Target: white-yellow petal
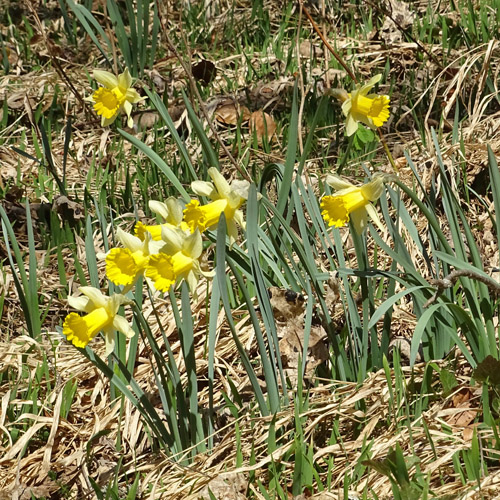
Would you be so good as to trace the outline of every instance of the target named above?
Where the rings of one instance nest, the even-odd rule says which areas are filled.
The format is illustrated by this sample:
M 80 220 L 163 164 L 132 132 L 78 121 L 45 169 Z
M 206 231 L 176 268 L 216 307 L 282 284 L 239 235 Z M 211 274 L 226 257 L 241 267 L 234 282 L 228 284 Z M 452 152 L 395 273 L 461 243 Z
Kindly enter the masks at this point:
M 142 249 L 145 243 L 139 238 L 124 231 L 118 227 L 116 235 L 119 242 L 126 248 L 127 248 L 133 252 L 137 251 Z M 147 239 L 150 233 L 146 232 L 145 236 Z
M 118 86 L 119 86 L 124 89 L 128 89 L 131 87 L 132 83 L 132 78 L 129 72 L 128 68 L 127 67 L 123 73 L 119 75 L 118 80 Z
M 371 218 L 372 220 L 382 233 L 386 230 L 380 219 L 378 215 L 378 213 L 375 207 L 370 203 L 365 206 L 365 208 L 367 213 Z
M 191 188 L 194 193 L 200 196 L 204 196 L 208 197 L 212 199 L 216 195 L 215 186 L 210 182 L 196 180 L 191 183 Z
M 99 289 L 89 286 L 84 286 L 79 288 L 80 292 L 86 296 L 89 300 L 91 304 L 88 305 L 96 308 L 103 307 L 107 307 L 107 301 L 109 298 L 102 293 Z
M 343 179 L 338 176 L 333 174 L 329 174 L 326 178 L 326 183 L 330 186 L 337 191 L 354 187 L 354 185 L 348 181 Z
M 353 114 L 349 114 L 347 118 L 346 130 L 346 134 L 349 138 L 351 136 L 357 131 L 358 127 L 358 121 L 356 121 L 352 115 Z
M 118 86 L 118 78 L 113 74 L 107 71 L 101 70 L 94 70 L 93 75 L 94 79 L 99 83 L 109 89 L 112 89 Z
M 196 231 L 185 238 L 183 245 L 183 250 L 182 248 L 183 253 L 187 255 L 193 259 L 197 259 L 201 256 L 203 249 L 201 234 L 197 228 Z
M 162 235 L 162 239 L 165 243 L 166 249 L 166 253 L 172 255 L 178 251 L 181 251 L 183 244 L 185 236 L 183 232 L 175 228 L 172 228 L 163 224 L 161 233 Z
M 352 222 L 355 230 L 357 234 L 361 234 L 367 225 L 368 219 L 368 215 L 366 209 L 365 211 L 365 206 L 351 212 L 350 215 L 350 219 Z
M 114 350 L 115 342 L 115 334 L 113 329 L 107 329 L 102 333 L 104 333 L 105 341 L 105 357 L 109 356 Z
M 120 316 L 116 315 L 113 321 L 113 327 L 117 330 L 122 333 L 128 338 L 132 338 L 135 334 L 134 330 L 133 329 L 130 325 L 128 321 L 122 316 Z
M 117 114 L 110 118 L 105 118 L 103 115 L 101 121 L 101 126 L 104 127 L 108 126 L 113 123 L 116 119 L 118 115 L 119 114 Z
M 246 200 L 248 200 L 248 195 L 250 184 L 248 181 L 244 180 L 234 180 L 231 184 L 231 188 L 233 192 L 234 192 L 240 197 Z
M 208 173 L 212 180 L 215 186 L 220 197 L 224 198 L 228 197 L 232 190 L 229 184 L 222 174 L 219 171 L 216 167 L 212 167 L 208 169 Z
M 67 299 L 69 306 L 79 311 L 86 311 L 89 303 L 89 298 L 85 296 L 73 297 L 75 296 L 68 296 Z
M 169 214 L 169 210 L 168 206 L 164 203 L 156 200 L 150 200 L 148 204 L 151 211 L 159 215 L 165 220 L 168 218 Z

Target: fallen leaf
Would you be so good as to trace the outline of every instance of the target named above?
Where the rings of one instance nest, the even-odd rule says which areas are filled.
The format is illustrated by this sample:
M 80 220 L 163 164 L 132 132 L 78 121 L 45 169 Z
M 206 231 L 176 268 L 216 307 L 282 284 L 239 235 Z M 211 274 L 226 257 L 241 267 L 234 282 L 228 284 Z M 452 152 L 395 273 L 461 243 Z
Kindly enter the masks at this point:
M 390 17 L 386 16 L 384 23 L 380 31 L 380 38 L 387 44 L 395 44 L 403 41 L 403 35 L 402 31 L 412 25 L 415 17 L 415 13 L 411 11 L 407 3 L 396 0 L 389 0 L 387 8 L 391 15 Z
M 62 220 L 70 223 L 70 225 L 74 225 L 77 221 L 85 219 L 85 215 L 83 207 L 79 204 L 67 198 L 66 196 L 60 195 L 55 198 L 53 202 L 52 209 L 58 213 Z
M 303 357 L 304 348 L 304 329 L 305 299 L 302 294 L 290 290 L 286 290 L 273 286 L 269 291 L 271 304 L 278 334 L 280 352 L 283 366 L 288 377 L 293 384 L 297 380 L 299 361 Z M 307 350 L 306 369 L 306 377 L 313 376 L 315 368 L 330 357 L 326 343 L 327 335 L 322 326 L 313 324 L 310 328 Z
M 215 78 L 216 74 L 216 68 L 214 63 L 210 61 L 206 60 L 201 60 L 200 62 L 192 66 L 192 73 L 193 77 L 203 85 L 208 86 L 211 81 Z
M 215 497 L 218 500 L 243 500 L 247 499 L 246 492 L 248 485 L 248 481 L 242 473 L 230 473 L 213 478 L 197 495 L 198 500 L 210 500 Z
M 242 123 L 247 122 L 250 118 L 251 115 L 249 109 L 245 106 L 241 105 L 241 106 L 236 103 L 227 103 L 229 104 L 224 104 L 216 109 L 215 114 L 217 121 L 226 125 L 236 125 L 241 122 Z
M 20 109 L 26 106 L 27 95 L 25 91 L 19 91 L 11 94 L 7 99 L 7 104 L 8 108 L 13 110 Z M 33 98 L 29 98 L 29 103 L 32 109 L 35 105 L 35 102 Z
M 269 142 L 276 130 L 276 125 L 273 118 L 268 114 L 261 110 L 252 113 L 249 120 L 249 127 L 252 134 L 255 132 L 257 139 L 258 144 L 262 144 L 264 136 L 267 140 Z

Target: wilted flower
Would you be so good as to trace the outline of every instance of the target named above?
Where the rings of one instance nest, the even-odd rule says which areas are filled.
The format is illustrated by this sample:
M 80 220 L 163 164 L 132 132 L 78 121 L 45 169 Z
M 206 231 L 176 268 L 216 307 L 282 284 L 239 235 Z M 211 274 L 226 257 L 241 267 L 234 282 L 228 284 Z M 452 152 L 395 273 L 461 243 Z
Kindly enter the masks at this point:
M 361 235 L 367 224 L 369 215 L 382 231 L 383 227 L 376 210 L 372 203 L 378 200 L 382 193 L 384 188 L 384 182 L 387 182 L 389 177 L 385 175 L 376 175 L 373 180 L 361 186 L 356 186 L 333 175 L 327 176 L 327 183 L 337 191 L 334 195 L 323 197 L 320 204 L 321 214 L 329 226 L 342 227 L 351 220 L 357 233 Z
M 98 115 L 102 116 L 101 125 L 106 126 L 114 122 L 118 115 L 123 110 L 127 115 L 127 126 L 133 127 L 133 118 L 131 117 L 132 105 L 138 102 L 142 99 L 135 89 L 131 88 L 132 79 L 127 68 L 125 71 L 117 77 L 113 74 L 107 71 L 97 70 L 93 70 L 93 77 L 103 86 L 97 89 L 90 100 L 94 102 L 94 108 Z
M 386 95 L 369 94 L 370 90 L 382 79 L 380 74 L 373 77 L 365 84 L 360 86 L 350 94 L 340 92 L 335 96 L 343 101 L 342 110 L 347 119 L 346 128 L 346 135 L 351 136 L 357 131 L 359 122 L 362 122 L 372 129 L 375 129 L 382 126 L 389 118 L 389 106 L 390 98 Z
M 191 184 L 193 191 L 200 196 L 205 196 L 211 199 L 212 203 L 202 206 L 198 201 L 194 200 L 187 204 L 184 213 L 184 220 L 187 224 L 192 232 L 198 229 L 203 232 L 205 230 L 216 225 L 222 212 L 226 215 L 227 229 L 231 245 L 235 242 L 238 235 L 238 226 L 245 228 L 245 222 L 243 216 L 243 212 L 239 209 L 248 197 L 248 193 L 249 185 L 248 181 L 233 181 L 230 185 L 222 175 L 214 166 L 207 171 L 213 182 L 195 181 Z
M 86 312 L 86 315 L 81 316 L 77 313 L 71 313 L 66 316 L 63 326 L 63 333 L 76 347 L 83 348 L 101 331 L 105 334 L 106 347 L 105 356 L 109 355 L 114 350 L 114 331 L 116 330 L 124 334 L 127 338 L 131 338 L 135 333 L 126 319 L 117 313 L 121 305 L 130 302 L 123 294 L 115 294 L 110 297 L 105 295 L 98 289 L 88 286 L 80 287 L 83 296 L 79 297 L 68 297 L 68 302 L 70 306 L 80 311 Z

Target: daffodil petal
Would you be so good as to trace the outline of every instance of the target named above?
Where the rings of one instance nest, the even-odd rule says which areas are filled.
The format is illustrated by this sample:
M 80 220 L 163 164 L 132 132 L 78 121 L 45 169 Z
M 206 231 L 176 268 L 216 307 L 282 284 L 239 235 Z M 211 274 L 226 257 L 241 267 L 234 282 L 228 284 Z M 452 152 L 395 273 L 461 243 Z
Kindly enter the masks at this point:
M 366 206 L 353 211 L 350 214 L 350 219 L 352 223 L 357 234 L 362 234 L 367 225 L 368 219 L 368 215 L 365 209 Z
M 216 195 L 216 191 L 214 185 L 210 182 L 196 180 L 191 183 L 191 188 L 193 192 L 199 196 L 203 196 L 208 197 L 212 199 Z
M 82 311 L 87 311 L 87 307 L 89 303 L 89 298 L 85 296 L 73 297 L 75 296 L 68 296 L 67 299 L 69 306 L 77 310 Z
M 94 287 L 88 286 L 83 286 L 79 288 L 80 292 L 88 298 L 92 306 L 96 308 L 101 307 L 106 307 L 106 301 L 107 297 L 98 289 Z
M 99 83 L 109 89 L 113 89 L 119 85 L 117 77 L 113 74 L 107 71 L 101 70 L 93 70 L 93 78 Z
M 113 321 L 113 325 L 114 329 L 115 329 L 123 334 L 128 338 L 132 338 L 135 334 L 135 332 L 131 326 L 127 319 L 122 316 L 115 316 L 114 320 Z
M 212 180 L 215 186 L 220 197 L 225 198 L 232 192 L 231 188 L 229 184 L 222 174 L 219 171 L 216 167 L 212 167 L 208 169 L 208 173 Z
M 348 181 L 343 179 L 336 175 L 330 174 L 326 176 L 326 183 L 330 186 L 337 191 L 354 187 L 354 185 Z
M 132 78 L 127 67 L 125 70 L 122 74 L 119 75 L 117 80 L 118 86 L 124 89 L 128 89 L 131 87 L 132 83 Z

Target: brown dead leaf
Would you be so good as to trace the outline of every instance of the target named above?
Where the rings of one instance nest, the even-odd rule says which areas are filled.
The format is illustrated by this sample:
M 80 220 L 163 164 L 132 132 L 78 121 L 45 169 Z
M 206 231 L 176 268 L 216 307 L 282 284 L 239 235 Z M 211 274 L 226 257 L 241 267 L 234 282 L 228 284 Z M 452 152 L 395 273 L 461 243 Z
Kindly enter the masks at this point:
M 218 500 L 243 500 L 247 499 L 246 492 L 248 485 L 248 481 L 242 473 L 229 473 L 216 477 L 209 482 L 202 491 L 198 494 L 197 498 L 200 500 L 209 500 L 214 497 Z M 214 495 L 212 498 L 210 494 Z
M 446 421 L 450 426 L 462 428 L 464 437 L 468 436 L 472 437 L 471 431 L 474 426 L 473 422 L 477 416 L 478 410 L 472 406 L 474 406 L 473 399 L 474 395 L 471 389 L 463 387 L 451 398 L 451 407 L 457 410 L 449 415 Z
M 386 16 L 384 23 L 380 31 L 380 37 L 387 45 L 398 43 L 403 41 L 403 35 L 402 31 L 413 24 L 415 16 L 415 13 L 411 11 L 407 3 L 396 0 L 389 0 L 387 7 L 388 12 L 390 12 L 391 16 Z
M 66 196 L 60 195 L 54 199 L 52 209 L 56 211 L 59 215 L 63 221 L 66 221 L 73 225 L 79 220 L 83 220 L 85 216 L 83 207 L 79 204 L 67 198 Z
M 8 96 L 7 101 L 7 105 L 9 109 L 15 110 L 20 109 L 26 106 L 27 95 L 25 91 L 20 91 L 12 93 Z M 35 105 L 35 102 L 33 98 L 29 97 L 29 103 L 32 109 Z
M 193 77 L 203 85 L 207 87 L 214 78 L 215 78 L 217 71 L 214 63 L 208 60 L 202 60 L 196 64 L 192 66 L 192 73 Z
M 235 103 L 227 103 L 217 108 L 215 112 L 215 116 L 218 122 L 227 125 L 236 125 L 240 122 L 243 123 L 247 122 L 250 118 L 251 114 L 249 109 L 245 105 L 240 106 Z
M 269 291 L 271 304 L 276 323 L 277 332 L 280 339 L 279 344 L 282 361 L 285 370 L 292 383 L 297 380 L 297 370 L 304 351 L 304 327 L 305 299 L 303 295 L 290 290 L 286 290 L 273 286 Z M 307 353 L 307 359 L 306 376 L 311 377 L 316 367 L 328 358 L 328 349 L 326 345 L 326 333 L 321 325 L 312 325 L 309 334 Z
M 134 126 L 136 126 L 138 130 L 144 130 L 153 128 L 154 126 L 160 119 L 159 113 L 155 111 L 146 111 L 144 112 L 140 112 L 136 118 L 134 115 Z
M 258 145 L 262 144 L 264 136 L 269 143 L 271 139 L 276 130 L 276 125 L 273 118 L 268 114 L 261 110 L 252 113 L 249 120 L 249 127 L 252 134 L 255 132 L 257 139 Z
M 5 46 L 5 50 L 7 57 L 7 59 L 10 65 L 13 66 L 18 62 L 19 57 L 14 47 Z M 3 61 L 3 50 L 0 50 L 0 63 L 4 62 Z

